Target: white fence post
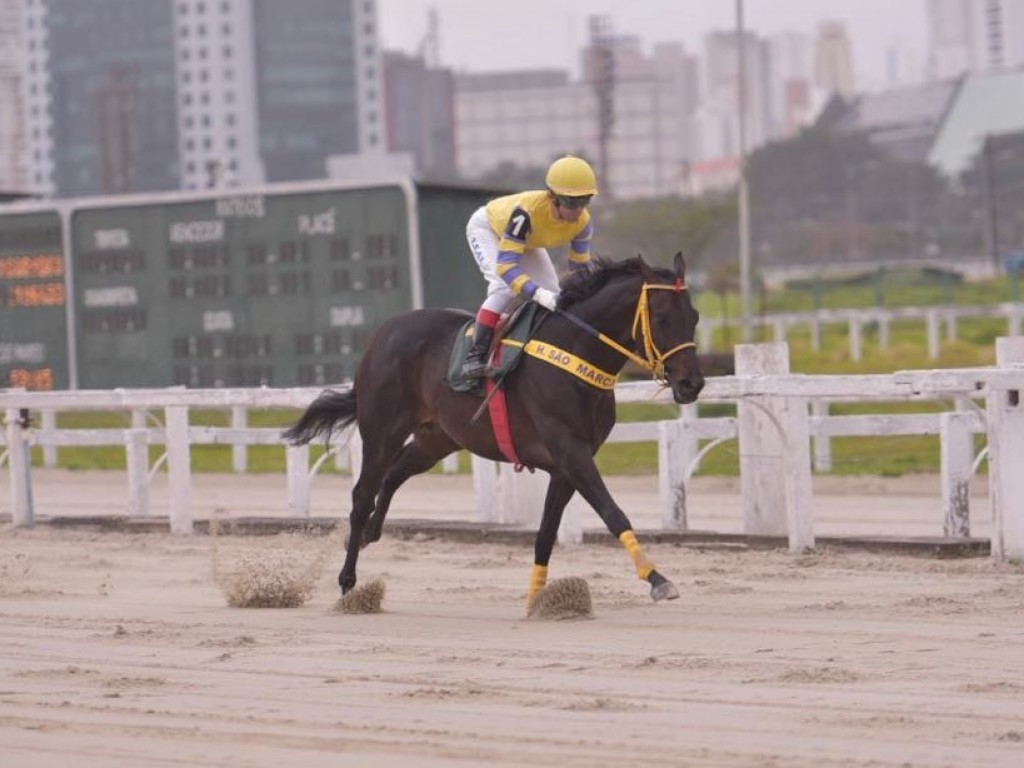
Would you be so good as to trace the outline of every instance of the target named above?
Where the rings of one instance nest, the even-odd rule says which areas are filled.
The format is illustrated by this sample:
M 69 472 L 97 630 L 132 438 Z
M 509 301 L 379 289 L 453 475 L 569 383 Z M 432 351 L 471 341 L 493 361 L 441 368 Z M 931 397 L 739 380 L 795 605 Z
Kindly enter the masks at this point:
M 814 352 L 820 352 L 822 344 L 822 336 L 821 321 L 818 315 L 816 314 L 811 318 L 810 323 L 811 347 Z
M 471 458 L 471 466 L 473 483 L 474 505 L 477 513 L 476 517 L 479 522 L 500 522 L 500 512 L 498 502 L 498 463 L 473 454 Z
M 785 476 L 785 494 L 789 547 L 791 552 L 800 553 L 815 546 L 811 507 L 813 492 L 811 474 L 808 404 L 806 398 L 791 398 L 783 399 L 783 412 L 780 417 L 782 428 L 783 469 Z
M 891 324 L 890 317 L 886 314 L 880 314 L 877 319 L 879 332 L 879 348 L 884 351 L 889 348 L 891 341 Z
M 1012 337 L 1021 336 L 1022 320 L 1024 320 L 1024 312 L 1018 304 L 1013 304 L 1009 312 L 1007 320 L 1008 324 L 1008 336 Z
M 56 429 L 56 412 L 51 409 L 43 409 L 41 412 L 41 432 L 48 434 L 52 434 Z M 57 467 L 58 453 L 57 445 L 44 445 L 42 449 L 43 459 L 43 466 L 47 468 L 53 468 Z
M 940 413 L 941 459 L 943 526 L 945 536 L 966 537 L 970 535 L 970 523 L 969 518 L 970 496 L 969 490 L 973 463 L 973 434 L 971 426 L 974 420 L 973 414 L 965 410 Z
M 956 341 L 958 337 L 958 319 L 955 312 L 948 312 L 945 317 L 946 329 L 946 337 L 948 341 Z
M 753 397 L 739 401 L 737 406 L 740 447 L 740 474 L 745 533 L 759 535 L 788 535 L 791 551 L 802 551 L 814 544 L 810 515 L 811 479 L 808 412 L 806 398 Z M 784 374 L 789 372 L 788 345 L 779 343 L 772 344 L 736 345 L 736 375 Z
M 1021 471 L 1021 458 L 1024 454 L 1024 403 L 1021 399 L 1022 389 L 995 388 L 990 385 L 986 407 L 988 424 L 989 470 L 990 493 L 993 515 L 993 526 L 991 540 L 991 556 L 996 560 L 1024 558 L 1024 475 Z M 1016 367 L 1024 371 L 1024 336 L 996 339 L 996 361 L 998 367 Z
M 501 463 L 499 467 L 497 486 L 498 490 L 497 502 L 499 521 L 503 523 L 509 523 L 531 528 L 537 528 L 541 519 L 547 484 L 547 474 L 542 472 L 531 473 L 525 470 L 517 474 L 511 464 Z
M 247 469 L 248 446 L 241 444 L 236 444 L 232 446 L 232 468 L 235 473 L 245 473 Z M 233 405 L 231 408 L 231 427 L 234 429 L 245 429 L 248 424 L 248 410 L 246 406 L 242 405 Z
M 937 310 L 928 310 L 926 318 L 928 345 L 928 355 L 930 360 L 937 360 L 940 356 L 940 318 Z
M 193 524 L 191 504 L 191 472 L 188 410 L 187 406 L 167 406 L 165 412 L 170 505 L 170 529 L 172 534 L 192 534 Z
M 852 361 L 860 361 L 863 355 L 862 330 L 862 323 L 860 319 L 852 318 L 848 320 L 849 330 L 849 348 Z
M 696 456 L 696 451 L 692 450 L 693 441 L 686 439 L 686 424 L 681 419 L 658 422 L 658 477 L 662 527 L 666 529 L 684 529 L 688 528 L 687 519 L 685 476 L 687 468 Z
M 832 438 L 827 435 L 816 435 L 813 439 L 813 468 L 815 472 L 826 473 L 831 472 L 833 468 L 832 455 Z M 830 411 L 829 401 L 818 398 L 811 400 L 812 416 L 820 418 L 828 416 Z
M 294 517 L 308 517 L 310 513 L 310 489 L 309 464 L 310 448 L 308 444 L 287 446 L 286 454 L 287 492 L 289 514 Z
M 754 397 L 737 402 L 738 433 L 740 456 L 740 481 L 745 533 L 756 534 L 785 535 L 785 516 L 784 491 L 782 483 L 782 452 L 779 433 L 767 412 L 769 401 L 763 397 Z M 740 344 L 734 348 L 736 376 L 789 373 L 788 347 L 783 343 L 768 344 Z
M 8 463 L 11 488 L 12 522 L 14 526 L 30 527 L 34 525 L 34 511 L 32 498 L 30 458 L 20 411 L 17 407 L 5 410 L 6 426 L 6 446 L 8 453 Z
M 150 513 L 149 494 L 149 453 L 148 430 L 144 428 L 132 428 L 125 431 L 126 465 L 128 480 L 128 517 L 143 517 Z

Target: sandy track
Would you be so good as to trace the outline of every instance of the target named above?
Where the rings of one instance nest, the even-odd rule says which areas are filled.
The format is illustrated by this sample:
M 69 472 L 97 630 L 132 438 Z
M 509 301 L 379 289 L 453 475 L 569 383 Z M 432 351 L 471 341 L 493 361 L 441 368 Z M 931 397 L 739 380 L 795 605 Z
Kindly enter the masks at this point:
M 541 623 L 523 619 L 523 599 L 532 553 L 528 548 L 387 539 L 364 552 L 361 578 L 384 577 L 389 587 L 382 615 L 354 616 L 334 613 L 336 556 L 312 601 L 300 609 L 230 609 L 210 578 L 210 539 L 7 528 L 0 533 L 0 764 L 7 768 L 170 766 L 615 766 L 1020 766 L 1024 745 L 1024 568 L 979 559 L 948 561 L 834 552 L 795 557 L 786 553 L 652 547 L 658 566 L 681 586 L 681 600 L 654 606 L 619 548 L 592 546 L 556 550 L 551 576 L 584 576 L 593 592 L 596 619 Z M 281 536 L 267 539 L 220 538 L 221 551 L 228 561 L 252 550 L 288 550 L 313 560 L 325 540 Z

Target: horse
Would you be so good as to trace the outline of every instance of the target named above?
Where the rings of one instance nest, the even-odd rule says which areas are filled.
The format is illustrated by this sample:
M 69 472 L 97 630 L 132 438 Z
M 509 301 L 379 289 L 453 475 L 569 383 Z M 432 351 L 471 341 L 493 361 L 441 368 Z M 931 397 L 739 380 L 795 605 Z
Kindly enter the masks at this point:
M 670 388 L 676 403 L 693 403 L 704 385 L 694 340 L 698 317 L 685 282 L 685 259 L 677 252 L 671 270 L 648 265 L 641 256 L 617 262 L 597 256 L 587 268 L 564 277 L 556 312 L 537 307 L 531 339 L 517 366 L 500 383 L 507 399 L 509 426 L 520 463 L 550 474 L 527 596 L 527 611 L 547 581 L 548 565 L 563 512 L 574 493 L 580 493 L 629 553 L 638 577 L 649 583 L 654 602 L 678 598 L 676 586 L 659 572 L 637 540 L 628 517 L 613 499 L 593 459 L 616 422 L 614 382 L 628 359 L 640 363 Z M 471 316 L 461 310 L 425 308 L 388 318 L 371 336 L 349 390 L 324 390 L 282 436 L 293 445 L 303 444 L 356 424 L 362 439 L 362 468 L 353 490 L 346 554 L 338 579 L 343 595 L 356 586 L 359 549 L 379 540 L 393 496 L 406 480 L 426 471 L 450 453 L 463 449 L 492 460 L 508 462 L 489 420 L 473 418 L 482 409 L 479 393 L 454 391 L 445 380 L 455 339 Z

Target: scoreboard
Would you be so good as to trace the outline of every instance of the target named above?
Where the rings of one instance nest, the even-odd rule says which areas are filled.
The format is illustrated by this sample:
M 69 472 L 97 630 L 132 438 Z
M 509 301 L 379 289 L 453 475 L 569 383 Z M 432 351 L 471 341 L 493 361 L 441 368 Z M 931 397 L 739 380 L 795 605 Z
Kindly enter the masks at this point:
M 399 186 L 373 189 L 271 195 L 240 195 L 175 204 L 76 210 L 71 220 L 74 259 L 77 350 L 82 388 L 182 385 L 193 387 L 319 385 L 351 377 L 369 331 L 383 319 L 413 307 L 408 235 L 408 204 Z
M 357 186 L 327 182 L 275 185 L 253 189 L 57 201 L 53 210 L 22 213 L 0 209 L 0 387 L 53 388 L 315 386 L 351 380 L 371 333 L 385 319 L 420 306 L 456 306 L 473 310 L 486 290 L 465 242 L 465 224 L 474 209 L 496 193 L 486 190 L 400 181 Z
M 45 390 L 70 387 L 68 351 L 66 266 L 63 252 L 61 216 L 56 210 L 5 216 L 0 227 L 0 387 L 22 387 L 30 389 Z

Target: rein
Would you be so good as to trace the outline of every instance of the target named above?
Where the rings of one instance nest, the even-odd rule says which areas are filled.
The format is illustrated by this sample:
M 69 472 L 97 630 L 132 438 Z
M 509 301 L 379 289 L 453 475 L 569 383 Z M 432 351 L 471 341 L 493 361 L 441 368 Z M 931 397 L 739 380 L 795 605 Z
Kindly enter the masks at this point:
M 648 294 L 649 290 L 671 290 L 678 294 L 687 289 L 685 284 L 678 278 L 674 285 L 650 284 L 645 282 L 642 286 L 635 313 L 632 332 L 632 339 L 636 340 L 638 327 L 643 337 L 644 347 L 644 358 L 633 352 L 591 326 L 575 315 L 560 309 L 555 312 L 567 319 L 589 334 L 595 337 L 621 354 L 652 373 L 655 379 L 663 383 L 666 383 L 665 362 L 672 354 L 688 348 L 696 348 L 696 342 L 684 342 L 663 353 L 658 348 L 653 339 L 651 328 L 650 308 Z

